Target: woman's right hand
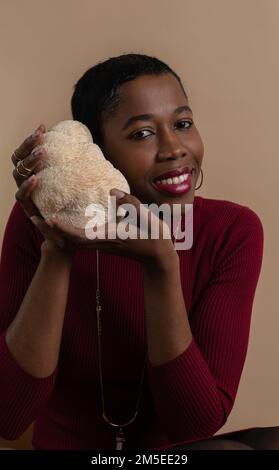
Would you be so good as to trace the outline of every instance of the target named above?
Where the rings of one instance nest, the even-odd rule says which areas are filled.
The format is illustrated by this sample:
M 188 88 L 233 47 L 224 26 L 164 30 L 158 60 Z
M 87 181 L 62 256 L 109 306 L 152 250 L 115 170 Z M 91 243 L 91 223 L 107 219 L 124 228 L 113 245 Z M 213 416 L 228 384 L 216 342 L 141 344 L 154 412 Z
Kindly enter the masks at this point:
M 64 249 L 67 251 L 73 251 L 73 247 L 70 247 L 66 240 L 62 238 L 60 234 L 46 222 L 33 202 L 31 198 L 31 194 L 39 182 L 36 173 L 42 168 L 41 163 L 46 154 L 45 150 L 41 148 L 36 151 L 35 147 L 39 146 L 43 141 L 43 135 L 46 131 L 45 125 L 41 124 L 31 136 L 27 137 L 24 141 L 13 153 L 11 158 L 14 165 L 13 176 L 18 187 L 15 197 L 23 209 L 26 215 L 34 224 L 43 235 L 46 241 L 42 244 L 43 251 L 52 251 Z

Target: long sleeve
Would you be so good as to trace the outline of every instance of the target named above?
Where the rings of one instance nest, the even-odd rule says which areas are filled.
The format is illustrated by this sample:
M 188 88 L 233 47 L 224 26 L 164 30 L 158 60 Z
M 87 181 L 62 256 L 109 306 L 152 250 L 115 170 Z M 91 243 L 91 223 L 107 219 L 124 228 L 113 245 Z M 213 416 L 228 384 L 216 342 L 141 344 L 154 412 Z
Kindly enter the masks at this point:
M 256 289 L 262 265 L 264 236 L 262 224 L 257 214 L 247 207 L 243 206 L 238 215 L 230 226 L 219 249 L 216 261 L 208 282 L 189 312 L 189 320 L 193 336 L 190 346 L 180 355 L 168 363 L 157 366 L 148 365 L 149 380 L 156 409 L 167 435 L 171 442 L 191 441 L 212 436 L 225 422 L 232 408 L 236 395 L 247 352 L 252 308 Z
M 50 376 L 42 379 L 31 376 L 22 369 L 12 355 L 5 341 L 6 330 L 16 315 L 37 268 L 40 257 L 39 243 L 33 227 L 17 202 L 16 202 L 9 218 L 5 231 L 3 242 L 0 269 L 0 435 L 7 439 L 15 439 L 23 433 L 39 414 L 46 403 L 53 389 L 55 378 L 57 374 L 57 370 Z
M 263 227 L 257 215 L 250 209 L 230 202 L 198 198 L 194 218 L 195 226 L 193 249 L 180 255 L 181 283 L 193 338 L 189 347 L 180 355 L 168 363 L 158 366 L 149 365 L 138 417 L 127 431 L 125 447 L 129 449 L 167 448 L 179 442 L 202 439 L 213 435 L 225 422 L 233 406 L 246 356 L 253 302 L 262 262 L 263 250 Z M 28 375 L 18 364 L 7 347 L 4 334 L 17 313 L 39 263 L 41 236 L 24 214 L 20 206 L 16 204 L 8 222 L 4 239 L 0 270 L 0 434 L 7 439 L 15 439 L 35 420 L 33 444 L 36 449 L 113 449 L 115 444 L 115 430 L 107 425 L 102 416 L 98 362 L 98 345 L 95 312 L 96 258 L 94 250 L 79 250 L 73 262 L 58 368 L 50 377 L 39 379 Z M 106 402 L 111 417 L 117 421 L 128 420 L 135 405 L 139 377 L 146 348 L 143 276 L 139 264 L 128 258 L 113 255 L 100 251 L 100 273 L 103 319 L 103 350 Z

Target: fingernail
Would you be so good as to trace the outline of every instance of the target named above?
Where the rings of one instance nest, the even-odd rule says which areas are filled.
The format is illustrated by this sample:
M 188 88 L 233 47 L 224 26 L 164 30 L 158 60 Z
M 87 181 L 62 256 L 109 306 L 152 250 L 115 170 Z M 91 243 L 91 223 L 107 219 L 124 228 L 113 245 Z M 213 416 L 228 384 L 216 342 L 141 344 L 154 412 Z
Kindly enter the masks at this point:
M 43 150 L 41 149 L 36 149 L 38 150 L 34 150 L 31 152 L 32 158 L 36 158 L 41 155 L 43 154 Z
M 115 195 L 117 199 L 120 199 L 124 197 L 125 195 L 125 193 L 124 192 L 119 190 L 115 188 L 114 188 L 110 190 L 110 194 L 113 195 Z
M 39 136 L 40 132 L 40 130 L 38 129 L 32 134 L 32 138 L 34 139 Z

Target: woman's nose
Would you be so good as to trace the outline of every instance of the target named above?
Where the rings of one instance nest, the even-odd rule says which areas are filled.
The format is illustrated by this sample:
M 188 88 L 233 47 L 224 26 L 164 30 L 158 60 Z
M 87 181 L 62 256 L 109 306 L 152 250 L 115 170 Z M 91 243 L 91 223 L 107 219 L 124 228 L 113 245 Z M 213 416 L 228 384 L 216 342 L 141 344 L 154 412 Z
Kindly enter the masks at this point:
M 173 136 L 167 135 L 160 141 L 160 146 L 157 153 L 157 157 L 158 161 L 162 161 L 168 159 L 176 159 L 184 157 L 187 153 L 185 148 L 183 146 L 180 141 L 176 136 L 172 135 Z

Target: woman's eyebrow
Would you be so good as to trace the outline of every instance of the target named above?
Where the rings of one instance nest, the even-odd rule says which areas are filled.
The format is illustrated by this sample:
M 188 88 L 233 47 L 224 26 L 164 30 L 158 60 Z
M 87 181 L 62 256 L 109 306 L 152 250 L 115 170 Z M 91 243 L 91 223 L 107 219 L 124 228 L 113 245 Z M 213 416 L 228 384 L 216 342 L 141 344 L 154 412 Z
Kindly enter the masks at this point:
M 130 125 L 136 121 L 145 121 L 150 120 L 155 116 L 152 114 L 140 114 L 142 115 L 138 115 L 130 117 L 125 123 L 122 128 L 122 130 L 123 130 L 127 129 Z M 190 112 L 192 115 L 193 113 L 191 109 L 188 105 L 184 105 L 179 107 L 174 110 L 174 114 L 179 114 L 183 112 Z

